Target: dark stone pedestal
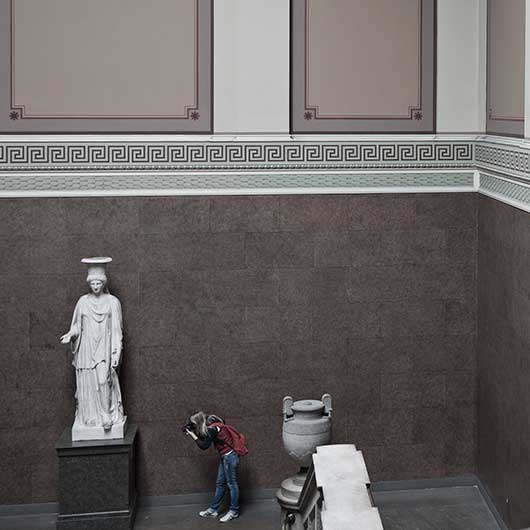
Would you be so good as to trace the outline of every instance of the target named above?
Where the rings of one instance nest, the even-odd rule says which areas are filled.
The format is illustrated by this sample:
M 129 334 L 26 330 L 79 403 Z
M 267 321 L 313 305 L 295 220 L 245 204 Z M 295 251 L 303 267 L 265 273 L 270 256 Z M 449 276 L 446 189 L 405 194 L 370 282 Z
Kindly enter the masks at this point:
M 71 428 L 64 431 L 56 445 L 59 461 L 59 512 L 57 520 L 57 530 L 130 530 L 133 526 L 136 509 L 135 458 L 135 440 L 138 426 L 129 423 L 125 438 L 112 440 L 99 440 L 76 442 L 71 442 Z

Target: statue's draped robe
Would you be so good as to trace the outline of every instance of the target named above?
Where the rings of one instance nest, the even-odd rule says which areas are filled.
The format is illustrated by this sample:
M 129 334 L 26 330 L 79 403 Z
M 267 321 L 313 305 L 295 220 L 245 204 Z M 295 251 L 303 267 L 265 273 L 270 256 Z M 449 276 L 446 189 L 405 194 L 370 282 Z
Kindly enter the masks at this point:
M 122 319 L 121 306 L 119 300 L 111 294 L 105 293 L 97 297 L 88 294 L 81 297 L 76 304 L 70 330 L 73 336 L 72 346 L 73 358 L 72 363 L 76 370 L 76 398 L 77 402 L 76 423 L 92 426 L 100 426 L 104 424 L 117 423 L 124 419 L 121 393 L 117 372 L 111 365 L 112 354 L 121 356 L 122 340 Z M 99 391 L 98 376 L 96 370 L 97 365 L 107 374 L 107 380 L 104 384 L 108 384 L 109 392 Z

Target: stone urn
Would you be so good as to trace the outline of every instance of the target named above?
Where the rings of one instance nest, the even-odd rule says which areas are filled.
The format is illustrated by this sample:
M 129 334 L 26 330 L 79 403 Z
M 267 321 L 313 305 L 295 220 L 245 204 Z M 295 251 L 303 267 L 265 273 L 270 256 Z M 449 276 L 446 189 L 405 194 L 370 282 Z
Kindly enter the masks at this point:
M 283 400 L 283 427 L 282 436 L 284 446 L 288 453 L 300 466 L 299 472 L 294 476 L 283 481 L 281 487 L 277 493 L 277 498 L 283 510 L 288 511 L 296 506 L 306 477 L 307 471 L 312 461 L 312 457 L 318 446 L 330 444 L 331 439 L 332 397 L 328 394 L 324 394 L 320 400 L 307 399 L 294 402 L 292 397 L 286 396 Z

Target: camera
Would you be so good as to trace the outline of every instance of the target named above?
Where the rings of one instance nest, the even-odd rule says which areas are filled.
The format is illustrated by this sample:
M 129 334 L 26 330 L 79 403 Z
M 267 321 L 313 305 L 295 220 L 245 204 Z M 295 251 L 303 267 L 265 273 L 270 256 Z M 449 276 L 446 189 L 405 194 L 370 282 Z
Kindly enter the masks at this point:
M 194 432 L 194 426 L 192 422 L 188 420 L 181 428 L 182 432 L 186 433 L 186 431 L 189 431 Z

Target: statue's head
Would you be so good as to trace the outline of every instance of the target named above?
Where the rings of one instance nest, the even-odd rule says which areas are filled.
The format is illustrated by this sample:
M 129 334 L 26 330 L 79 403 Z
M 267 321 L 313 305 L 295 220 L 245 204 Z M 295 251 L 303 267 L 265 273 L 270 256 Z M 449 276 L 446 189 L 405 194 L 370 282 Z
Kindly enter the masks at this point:
M 106 265 L 113 260 L 108 257 L 96 257 L 92 258 L 84 258 L 82 261 L 88 265 L 88 272 L 86 281 L 89 285 L 91 290 L 94 294 L 98 295 L 105 290 L 107 282 L 106 269 Z

